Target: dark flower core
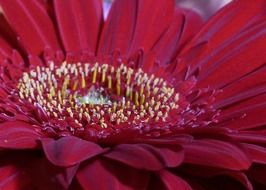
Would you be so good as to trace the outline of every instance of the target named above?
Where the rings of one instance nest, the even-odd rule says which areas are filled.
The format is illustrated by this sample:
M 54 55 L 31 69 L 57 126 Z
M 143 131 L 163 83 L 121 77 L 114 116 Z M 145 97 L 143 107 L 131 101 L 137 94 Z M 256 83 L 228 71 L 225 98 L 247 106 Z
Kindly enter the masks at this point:
M 49 117 L 60 120 L 72 119 L 74 124 L 71 129 L 86 127 L 101 128 L 115 127 L 120 124 L 138 125 L 141 123 L 148 123 L 167 122 L 170 114 L 177 114 L 179 95 L 172 86 L 168 84 L 164 79 L 147 74 L 140 69 L 134 70 L 122 64 L 116 68 L 107 64 L 71 63 L 64 62 L 61 66 L 56 66 L 51 62 L 49 67 L 38 67 L 28 72 L 24 72 L 17 86 L 20 99 L 42 109 Z

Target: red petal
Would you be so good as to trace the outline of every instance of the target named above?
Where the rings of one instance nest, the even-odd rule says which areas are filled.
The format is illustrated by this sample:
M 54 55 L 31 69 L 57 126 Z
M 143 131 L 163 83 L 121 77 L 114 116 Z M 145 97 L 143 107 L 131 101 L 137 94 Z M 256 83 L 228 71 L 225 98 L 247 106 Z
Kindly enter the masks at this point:
M 133 1 L 123 0 L 119 0 L 115 2 L 112 8 L 107 22 L 104 28 L 103 34 L 101 40 L 99 52 L 102 53 L 109 53 L 116 49 L 120 49 L 122 52 L 129 53 L 132 55 L 139 49 L 143 48 L 145 52 L 151 49 L 159 39 L 164 33 L 169 26 L 172 19 L 174 15 L 174 8 L 175 8 L 173 0 L 165 1 L 157 0 Z
M 4 190 L 19 189 L 26 188 L 30 188 L 29 181 L 30 183 L 30 180 L 28 176 L 23 175 L 23 172 L 14 165 L 3 165 L 5 166 L 0 166 L 0 189 Z
M 227 127 L 239 129 L 244 129 L 262 126 L 266 124 L 266 118 L 260 116 L 266 114 L 266 84 L 265 86 L 266 81 L 265 74 L 266 70 L 266 66 L 258 69 L 253 72 L 248 74 L 239 80 L 235 81 L 231 84 L 223 88 L 223 92 L 218 94 L 215 101 L 216 101 L 215 106 L 218 109 L 223 109 L 219 117 L 220 122 L 226 121 Z
M 133 167 L 138 169 L 155 170 L 159 170 L 165 167 L 175 167 L 179 165 L 180 165 L 183 160 L 183 152 L 178 145 L 166 147 L 157 147 L 146 144 L 121 144 L 113 148 L 113 150 L 103 156 L 115 160 Z
M 0 3 L 6 17 L 13 29 L 15 30 L 19 37 L 18 39 L 24 47 L 25 47 L 29 54 L 39 55 L 43 51 L 46 46 L 48 46 L 54 50 L 60 49 L 59 47 L 55 31 L 52 23 L 50 19 L 48 14 L 38 1 L 34 1 L 26 0 L 25 1 L 15 0 L 11 3 L 7 0 L 1 0 Z
M 94 53 L 96 49 L 97 42 L 98 36 L 102 21 L 102 10 L 101 1 L 97 0 L 93 0 L 89 1 L 85 0 L 76 0 L 72 1 L 54 1 L 54 5 L 58 24 L 62 40 L 66 51 L 68 52 L 72 52 L 89 51 Z
M 261 68 L 259 68 L 250 73 L 248 73 L 243 77 L 241 79 L 237 80 L 230 84 L 222 88 L 224 92 L 217 94 L 217 95 L 215 99 L 216 103 L 216 107 L 219 108 L 227 106 L 236 102 L 236 101 L 240 101 L 244 99 L 242 97 L 242 99 L 236 96 L 240 96 L 242 93 L 255 91 L 255 89 L 263 88 L 263 85 L 265 89 L 266 88 L 265 83 L 266 83 L 266 79 L 265 75 L 266 71 L 266 63 L 265 66 Z M 258 91 L 255 95 L 259 95 Z
M 256 145 L 243 143 L 244 147 L 248 150 L 247 151 L 254 162 L 264 164 L 266 164 L 266 148 L 264 147 L 258 146 Z
M 53 190 L 64 189 L 68 189 L 72 182 L 76 174 L 76 172 L 79 166 L 77 165 L 70 167 L 65 168 L 53 166 L 46 158 L 42 158 L 35 161 L 34 160 L 34 165 L 33 165 L 26 170 L 27 174 L 30 175 L 31 179 L 31 183 L 35 185 L 37 189 L 44 190 L 48 190 L 46 189 Z
M 5 17 L 4 14 L 1 14 L 0 17 L 0 32 L 3 39 L 5 39 L 5 41 L 9 43 L 14 49 L 18 50 L 18 49 L 20 50 L 21 48 L 17 42 L 16 34 L 12 29 Z
M 192 189 L 188 183 L 186 181 L 179 177 L 171 173 L 166 170 L 163 170 L 158 173 L 158 174 L 160 178 L 161 179 L 168 190 L 176 190 L 178 186 L 178 189 L 187 190 L 192 190 Z
M 266 143 L 266 132 L 256 131 L 242 131 L 244 132 L 239 132 L 236 134 L 231 134 L 230 136 L 236 140 L 240 142 L 244 142 L 252 144 L 260 144 L 265 145 Z
M 192 65 L 188 61 L 183 65 L 179 65 L 181 68 L 189 64 L 194 72 L 196 68 L 200 68 L 198 87 L 208 86 L 215 87 L 222 87 L 242 77 L 246 74 L 261 66 L 266 61 L 266 57 L 264 52 L 266 48 L 265 44 L 266 44 L 265 30 L 266 23 L 262 21 L 265 20 L 265 12 L 263 7 L 266 5 L 264 0 L 258 0 L 256 4 L 249 1 L 234 1 L 223 9 L 206 24 L 198 35 L 187 47 L 184 51 L 185 52 L 203 41 L 208 41 L 208 48 L 200 60 L 198 60 Z M 247 14 L 242 14 L 244 12 Z
M 227 142 L 220 141 L 216 140 L 206 139 L 204 140 L 196 140 L 192 143 L 183 145 L 185 152 L 185 162 L 193 164 L 210 166 L 213 167 L 224 168 L 234 170 L 240 170 L 247 169 L 251 166 L 251 161 L 247 155 L 247 154 L 242 151 L 239 147 L 231 143 Z
M 162 64 L 165 64 L 172 60 L 181 49 L 184 45 L 200 28 L 202 24 L 202 21 L 200 17 L 196 14 L 192 12 L 186 11 L 181 9 L 177 9 L 175 13 L 175 16 L 171 24 L 167 30 L 153 48 L 152 51 L 155 51 L 156 57 L 160 60 Z
M 97 189 L 121 190 L 147 189 L 146 188 L 149 177 L 144 171 L 138 171 L 128 167 L 123 167 L 119 165 L 112 163 L 106 162 L 104 165 L 104 161 L 97 160 L 93 162 L 88 164 L 84 167 L 78 171 L 77 176 L 78 181 L 84 190 Z
M 144 48 L 144 51 L 147 51 L 152 48 L 169 26 L 174 16 L 174 14 L 175 2 L 171 0 L 166 1 L 156 0 L 147 0 L 143 1 L 138 1 L 138 12 L 134 35 L 132 42 L 131 48 L 131 52 L 134 52 L 140 48 Z
M 0 37 L 0 58 L 4 59 L 6 58 L 10 58 L 12 54 L 12 50 L 10 46 L 5 40 Z
M 137 17 L 138 5 L 137 7 L 138 3 L 137 1 L 125 0 L 117 0 L 112 4 L 110 12 L 106 22 L 103 29 L 99 46 L 99 48 L 98 52 L 101 54 L 109 54 L 113 52 L 113 51 L 117 49 L 121 51 L 121 53 L 125 54 L 127 53 L 130 46 L 130 44 L 132 40 Z
M 266 118 L 261 116 L 266 115 L 266 94 L 262 92 L 265 91 L 264 88 L 260 88 L 256 91 L 252 91 L 255 87 L 254 88 L 245 92 L 239 94 L 238 96 L 232 97 L 232 99 L 227 99 L 226 103 L 230 102 L 233 104 L 222 109 L 222 111 L 218 119 L 219 120 L 221 125 L 225 125 L 230 128 L 241 130 L 248 129 L 250 129 L 263 126 L 266 124 Z M 262 94 L 252 97 L 253 96 L 251 95 L 255 93 Z
M 106 151 L 96 144 L 81 139 L 73 136 L 67 136 L 69 137 L 64 137 L 57 140 L 46 138 L 41 139 L 41 140 L 45 154 L 49 161 L 55 165 L 60 166 L 71 166 L 79 163 L 83 161 L 91 158 L 104 152 L 104 151 Z
M 257 20 L 262 19 L 265 13 L 264 10 L 265 4 L 265 0 L 259 0 L 254 3 L 247 1 L 235 0 L 237 1 L 233 1 L 222 9 L 212 17 L 210 19 L 204 26 L 195 38 L 188 44 L 186 48 L 183 52 L 188 50 L 200 42 L 205 41 L 210 41 L 210 49 L 214 49 L 217 47 L 229 38 L 230 38 L 244 29 L 251 23 L 253 23 Z M 244 10 L 246 14 L 242 14 Z
M 24 122 L 15 121 L 11 121 L 9 122 L 5 122 L 0 124 L 0 147 L 2 148 L 17 149 L 34 149 L 38 147 L 37 141 L 40 137 L 41 136 L 36 129 L 36 127 Z

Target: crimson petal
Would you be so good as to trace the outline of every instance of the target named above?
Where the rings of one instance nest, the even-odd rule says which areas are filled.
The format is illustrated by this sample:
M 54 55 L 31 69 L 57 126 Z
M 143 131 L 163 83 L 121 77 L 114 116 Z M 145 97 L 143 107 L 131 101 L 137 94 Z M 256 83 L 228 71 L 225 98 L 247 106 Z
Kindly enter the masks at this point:
M 0 58 L 2 59 L 11 57 L 12 53 L 11 47 L 9 45 L 1 36 L 0 38 Z
M 253 161 L 257 163 L 266 164 L 266 148 L 259 146 L 251 144 L 243 143 L 244 146 L 247 150 L 251 157 Z
M 22 170 L 18 168 L 14 165 L 6 165 L 4 166 L 0 166 L 0 189 L 4 190 L 17 189 L 17 190 L 25 188 L 30 190 L 31 189 L 35 189 L 28 184 L 30 184 L 30 180 L 28 176 L 24 175 L 23 174 L 23 170 Z
M 164 34 L 151 50 L 155 52 L 156 58 L 160 60 L 163 64 L 170 62 L 176 55 L 177 52 L 179 52 L 186 42 L 200 29 L 203 23 L 200 17 L 196 13 L 187 11 L 181 9 L 177 9 L 175 12 L 174 20 L 173 18 L 172 23 Z
M 196 140 L 192 143 L 190 143 L 183 145 L 185 152 L 185 158 L 184 162 L 191 163 L 191 164 L 204 165 L 213 167 L 224 168 L 234 170 L 240 170 L 247 169 L 251 166 L 251 161 L 247 154 L 239 147 L 231 143 L 217 140 L 208 139 L 204 139 L 202 140 Z
M 89 163 L 78 171 L 77 176 L 78 181 L 84 190 L 97 189 L 119 190 L 123 190 L 146 189 L 148 182 L 148 175 L 143 172 L 135 170 L 131 168 L 121 166 L 113 163 L 105 162 L 100 160 L 96 160 L 91 163 Z M 105 166 L 109 164 L 109 167 Z M 123 179 L 120 181 L 121 177 Z
M 159 170 L 165 167 L 175 167 L 179 165 L 183 160 L 183 151 L 178 145 L 167 147 L 157 147 L 146 144 L 122 144 L 112 148 L 114 149 L 103 156 L 120 162 L 126 164 L 135 168 L 149 170 Z
M 204 87 L 208 86 L 215 87 L 222 87 L 242 77 L 246 74 L 261 66 L 265 63 L 266 57 L 264 52 L 266 47 L 265 44 L 266 39 L 265 36 L 265 16 L 264 8 L 266 4 L 264 0 L 258 0 L 255 4 L 249 1 L 234 1 L 223 9 L 213 17 L 210 20 L 202 29 L 199 33 L 185 49 L 183 53 L 187 52 L 201 42 L 208 41 L 208 47 L 200 60 L 198 60 L 192 64 L 189 62 L 179 65 L 180 69 L 188 66 L 188 63 L 192 69 L 190 75 L 198 68 L 200 68 L 198 87 Z M 247 14 L 241 14 L 244 10 Z M 253 59 L 254 55 L 257 59 Z M 240 71 L 239 68 L 243 68 Z
M 186 181 L 179 177 L 171 173 L 166 170 L 163 170 L 158 173 L 160 179 L 161 179 L 168 190 L 174 190 L 178 187 L 179 189 L 186 190 L 192 190 L 192 189 L 188 183 Z
M 69 137 L 64 137 L 57 140 L 46 138 L 41 139 L 41 141 L 45 154 L 49 161 L 55 165 L 60 166 L 71 166 L 79 163 L 83 161 L 91 158 L 104 152 L 105 150 L 101 148 L 101 147 L 94 143 L 87 141 L 81 139 L 73 136 L 67 136 Z
M 10 122 L 5 122 L 0 124 L 0 148 L 19 149 L 34 149 L 38 147 L 38 145 L 37 141 L 41 136 L 36 127 L 33 126 L 27 123 L 18 121 L 8 121 Z
M 93 0 L 89 1 L 85 0 L 80 0 L 70 1 L 72 0 L 65 1 L 59 0 L 54 2 L 55 11 L 61 37 L 66 51 L 71 52 L 77 53 L 79 51 L 86 51 L 95 52 L 99 31 L 102 21 L 102 9 L 100 0 Z
M 107 20 L 104 26 L 101 37 L 99 45 L 99 50 L 97 51 L 101 54 L 107 54 L 111 53 L 115 50 L 120 50 L 123 54 L 128 52 L 132 38 L 133 38 L 134 30 L 136 22 L 137 14 L 137 1 L 125 0 L 118 0 L 113 3 Z
M 50 20 L 49 16 L 45 10 L 38 1 L 33 1 L 27 0 L 23 1 L 17 0 L 13 0 L 11 4 L 9 0 L 1 0 L 0 4 L 7 19 L 9 23 L 19 36 L 18 40 L 20 40 L 22 45 L 25 47 L 29 54 L 39 55 L 45 49 L 46 45 L 54 50 L 58 50 L 60 48 L 57 40 L 56 33 L 53 27 L 52 21 Z
M 45 189 L 53 190 L 64 189 L 68 189 L 74 178 L 76 174 L 77 168 L 78 170 L 79 165 L 75 165 L 71 167 L 63 168 L 61 167 L 57 167 L 51 164 L 47 159 L 42 157 L 42 158 L 35 161 L 34 160 L 34 165 L 31 166 L 33 167 L 29 167 L 26 172 L 30 175 L 32 183 L 36 186 L 38 190 L 47 190 Z
M 126 53 L 131 52 L 131 56 L 138 50 L 142 48 L 145 52 L 150 50 L 164 33 L 169 26 L 174 16 L 174 0 L 165 1 L 157 0 L 133 1 L 123 0 L 119 0 L 114 3 L 107 22 L 104 28 L 103 33 L 100 44 L 100 53 L 106 53 L 116 49 L 120 49 Z M 120 13 L 124 15 L 121 18 L 118 14 Z M 158 15 L 163 15 L 159 19 Z M 127 23 L 134 23 L 130 24 Z

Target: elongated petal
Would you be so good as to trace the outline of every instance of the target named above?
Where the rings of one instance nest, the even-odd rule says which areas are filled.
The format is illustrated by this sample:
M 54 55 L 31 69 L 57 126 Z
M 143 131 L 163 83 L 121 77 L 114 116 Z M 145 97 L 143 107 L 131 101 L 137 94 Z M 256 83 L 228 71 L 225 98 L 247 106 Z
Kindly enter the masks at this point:
M 79 165 L 75 165 L 71 167 L 64 168 L 55 166 L 48 161 L 45 157 L 40 157 L 42 158 L 36 158 L 30 162 L 32 163 L 27 165 L 25 169 L 25 173 L 30 177 L 32 186 L 36 188 L 36 189 L 45 190 L 47 189 L 52 190 L 64 189 L 68 189 L 68 188 L 72 182 L 76 174 L 77 168 L 78 170 Z M 26 162 L 25 160 L 24 163 Z
M 3 59 L 11 57 L 12 53 L 10 45 L 2 38 L 0 36 L 0 58 Z
M 166 64 L 173 60 L 176 56 L 181 50 L 186 42 L 200 29 L 203 23 L 200 17 L 195 13 L 191 11 L 181 10 L 183 9 L 176 9 L 174 18 L 171 24 L 167 30 L 160 39 L 154 46 L 152 49 L 155 53 L 157 59 L 162 63 L 159 64 Z
M 203 42 L 208 41 L 208 47 L 200 58 L 193 62 L 194 63 L 189 62 L 179 65 L 181 71 L 184 66 L 188 66 L 192 67 L 191 74 L 195 71 L 196 68 L 200 69 L 198 86 L 201 87 L 205 86 L 217 87 L 221 87 L 230 83 L 242 77 L 246 74 L 250 72 L 264 64 L 266 59 L 264 51 L 265 51 L 265 17 L 266 15 L 263 8 L 265 5 L 265 1 L 259 0 L 254 3 L 247 1 L 241 1 L 237 0 L 228 5 L 213 17 L 202 29 L 194 39 L 186 48 L 183 53 L 187 52 L 198 44 Z M 242 14 L 245 9 L 247 14 Z M 253 59 L 255 57 L 258 59 Z
M 102 21 L 102 9 L 100 0 L 93 0 L 89 1 L 85 0 L 74 0 L 76 1 L 68 0 L 55 0 L 54 4 L 56 16 L 57 21 L 62 40 L 66 51 L 68 52 L 72 52 L 76 53 L 82 51 L 88 51 L 94 53 L 96 49 L 98 38 L 98 34 L 99 34 Z
M 120 144 L 122 145 L 117 145 L 113 150 L 103 156 L 123 163 L 138 169 L 155 170 L 159 170 L 165 167 L 175 167 L 179 165 L 183 160 L 183 152 L 181 148 L 177 145 L 170 147 L 155 147 L 145 144 Z
M 160 179 L 161 179 L 168 190 L 174 190 L 178 187 L 179 189 L 186 190 L 192 190 L 192 189 L 188 183 L 186 181 L 179 177 L 165 170 L 162 170 L 159 174 Z
M 8 21 L 17 34 L 18 35 L 18 39 L 30 55 L 31 54 L 38 55 L 48 46 L 54 50 L 60 49 L 57 39 L 55 31 L 52 22 L 49 17 L 48 14 L 38 1 L 34 1 L 28 0 L 23 1 L 15 0 L 11 3 L 7 0 L 1 0 L 0 4 Z
M 101 54 L 106 54 L 110 53 L 116 49 L 121 51 L 121 53 L 127 53 L 131 42 L 133 37 L 135 25 L 136 24 L 137 12 L 137 1 L 125 0 L 118 0 L 113 3 L 107 20 L 104 26 L 100 41 L 99 48 L 98 52 Z
M 266 164 L 266 148 L 264 147 L 251 144 L 243 143 L 245 148 L 246 148 L 251 157 L 253 161 L 254 162 L 262 164 Z
M 183 145 L 184 146 L 185 154 L 185 162 L 190 163 L 201 165 L 211 166 L 212 167 L 225 168 L 233 170 L 240 170 L 247 169 L 251 166 L 251 161 L 247 154 L 245 152 L 235 145 L 228 142 L 224 142 L 216 140 L 207 139 L 205 140 L 195 140 L 194 143 Z
M 265 145 L 266 143 L 266 131 L 262 132 L 264 131 L 244 131 L 242 132 L 243 131 L 233 134 L 229 135 L 238 141 L 241 142 L 243 142 L 252 144 L 261 145 Z
M 103 32 L 101 38 L 99 49 L 99 53 L 110 53 L 115 50 L 119 50 L 124 53 L 133 55 L 139 49 L 143 48 L 145 52 L 151 49 L 159 39 L 165 31 L 173 18 L 174 14 L 174 1 L 147 0 L 143 1 L 139 0 L 135 1 L 123 0 L 119 0 L 114 3 L 111 9 L 110 14 L 104 27 Z
M 0 124 L 0 148 L 19 149 L 34 149 L 38 147 L 38 145 L 37 140 L 42 136 L 35 127 L 27 123 L 18 121 L 11 121 L 9 122 L 5 122 Z
M 251 92 L 249 91 L 246 92 L 241 95 L 238 95 L 243 97 L 243 99 L 235 99 L 235 102 L 229 106 L 225 107 L 221 113 L 221 114 L 218 119 L 219 119 L 221 125 L 225 125 L 229 128 L 231 128 L 241 130 L 249 130 L 253 128 L 257 128 L 265 125 L 266 123 L 266 118 L 261 116 L 266 114 L 266 94 L 264 93 L 260 93 L 262 94 L 252 97 L 249 93 Z M 248 98 L 245 97 L 246 94 Z M 264 91 L 263 88 L 262 91 Z M 252 95 L 252 90 L 251 93 Z
M 91 158 L 104 152 L 104 150 L 99 146 L 98 145 L 91 142 L 80 139 L 76 137 L 68 136 L 70 137 L 65 137 L 58 139 L 60 140 L 55 140 L 47 138 L 41 139 L 42 145 L 45 153 L 49 161 L 55 165 L 60 166 L 71 166 L 79 163 L 83 161 Z
M 113 163 L 104 162 L 100 160 L 96 160 L 95 162 L 89 163 L 78 171 L 77 176 L 78 181 L 84 190 L 95 189 L 121 190 L 147 189 L 146 188 L 149 179 L 148 175 L 144 172 L 135 170 L 131 168 L 125 167 L 120 166 L 122 165 L 117 165 Z
M 1 150 L 0 157 L 0 188 L 4 190 L 26 190 L 24 189 L 32 190 L 37 189 L 42 190 L 51 189 L 49 190 L 67 189 L 71 182 L 75 174 L 77 167 L 75 166 L 68 168 L 60 168 L 53 165 L 45 158 L 41 156 L 37 152 L 31 151 L 10 151 L 2 152 Z
M 30 186 L 30 181 L 29 176 L 23 175 L 22 173 L 23 171 L 19 169 L 14 165 L 6 165 L 4 166 L 0 166 L 0 189 L 6 190 L 11 189 L 20 189 L 22 190 L 24 188 L 31 188 Z M 33 187 L 32 187 L 33 190 L 35 188 Z

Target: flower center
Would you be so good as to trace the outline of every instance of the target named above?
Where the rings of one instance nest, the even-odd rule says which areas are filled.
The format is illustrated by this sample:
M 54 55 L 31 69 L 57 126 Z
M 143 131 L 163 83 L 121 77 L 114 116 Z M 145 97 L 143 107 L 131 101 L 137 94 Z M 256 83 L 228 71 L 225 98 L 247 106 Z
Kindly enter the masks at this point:
M 46 113 L 50 117 L 61 120 L 65 120 L 68 118 L 72 118 L 79 127 L 96 127 L 107 128 L 111 126 L 116 126 L 124 124 L 136 124 L 151 122 L 166 122 L 169 118 L 170 111 L 177 113 L 179 96 L 175 91 L 164 79 L 147 74 L 140 69 L 134 70 L 122 64 L 116 68 L 107 64 L 71 63 L 64 62 L 59 66 L 55 66 L 52 61 L 49 67 L 38 67 L 28 72 L 24 72 L 18 84 L 18 93 L 21 100 L 29 102 L 35 106 L 41 107 Z

